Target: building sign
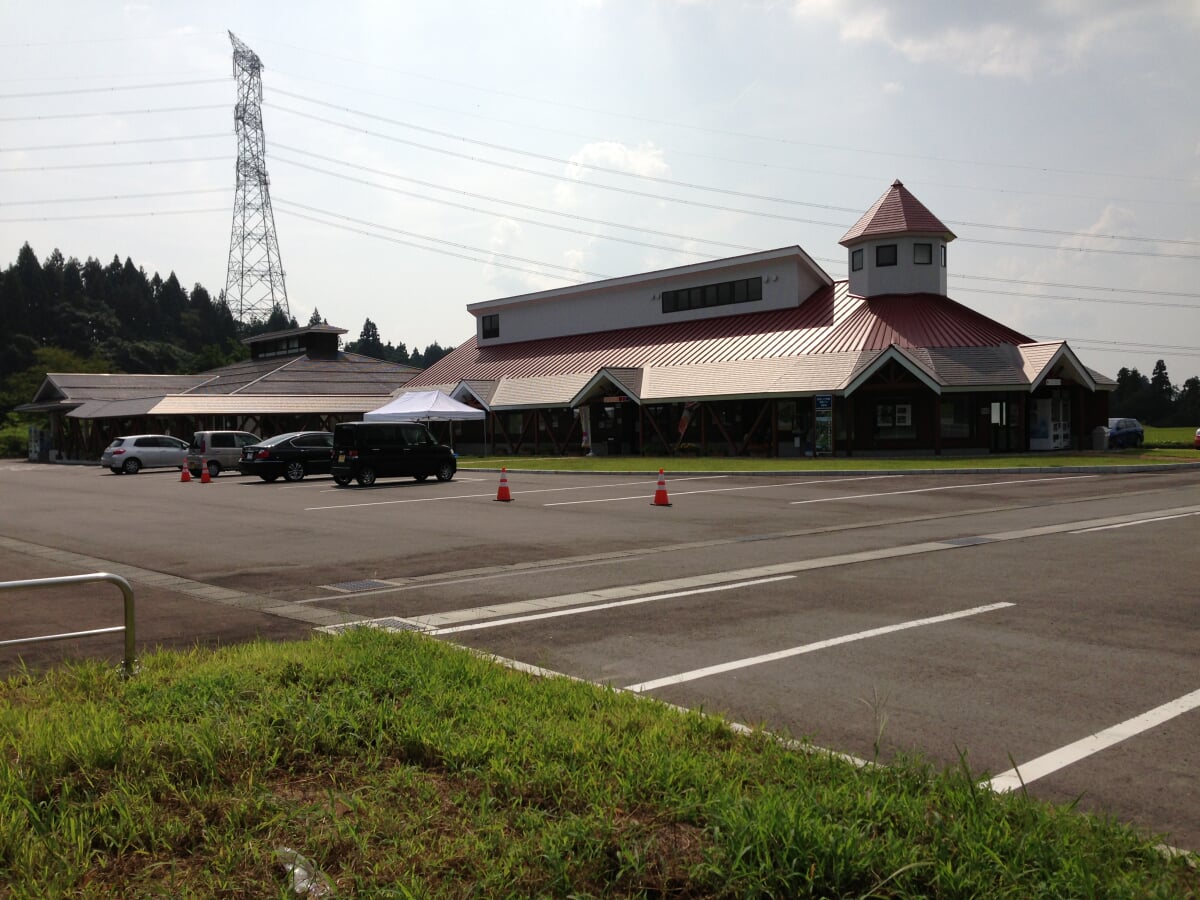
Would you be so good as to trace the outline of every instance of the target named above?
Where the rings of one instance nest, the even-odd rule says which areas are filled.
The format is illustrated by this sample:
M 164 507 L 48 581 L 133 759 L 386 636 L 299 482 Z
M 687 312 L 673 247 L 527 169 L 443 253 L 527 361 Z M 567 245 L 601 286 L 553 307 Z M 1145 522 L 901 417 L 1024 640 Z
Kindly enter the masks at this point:
M 605 396 L 602 401 L 607 404 L 611 404 L 628 402 L 629 400 L 628 396 L 624 395 L 614 395 L 610 396 Z
M 833 450 L 833 395 L 814 395 L 814 454 L 831 454 Z

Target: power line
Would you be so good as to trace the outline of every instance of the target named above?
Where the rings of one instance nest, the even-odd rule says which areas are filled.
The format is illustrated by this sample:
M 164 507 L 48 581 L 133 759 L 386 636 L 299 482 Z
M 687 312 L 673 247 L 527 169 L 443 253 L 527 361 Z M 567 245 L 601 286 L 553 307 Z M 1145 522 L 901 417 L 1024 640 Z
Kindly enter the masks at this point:
M 157 114 L 168 112 L 184 112 L 201 111 L 218 109 L 227 110 L 228 104 L 199 105 L 112 111 L 34 115 L 0 117 L 0 121 L 7 122 L 60 120 L 67 119 L 96 118 Z
M 163 88 L 172 88 L 219 83 L 225 83 L 229 80 L 225 78 L 211 78 L 186 81 L 152 83 L 118 86 L 68 89 L 49 91 L 0 94 L 0 99 L 15 99 L 83 94 L 106 93 L 124 91 L 147 90 Z
M 535 130 L 596 143 L 616 140 L 611 137 L 601 137 L 549 126 L 542 123 L 503 118 L 431 103 L 409 97 L 398 97 L 391 94 L 313 78 L 275 67 L 273 72 L 291 79 L 382 98 L 391 102 L 403 102 L 425 108 L 478 120 L 516 126 L 525 130 Z M 1194 207 L 1200 204 L 1180 199 L 1166 200 L 1142 197 L 1103 196 L 1023 189 L 988 187 L 923 180 L 922 185 L 958 190 L 1008 195 L 1034 196 L 1098 202 L 1166 206 Z M 675 156 L 684 156 L 762 169 L 769 169 L 808 175 L 828 176 L 878 183 L 878 176 L 866 174 L 815 169 L 757 160 L 749 160 L 697 152 L 664 145 L 663 150 Z M 985 227 L 1017 227 L 1013 226 L 980 226 Z
M 212 193 L 225 193 L 229 191 L 229 187 L 213 187 L 187 190 L 116 195 L 107 195 L 87 197 L 42 199 L 34 200 L 0 201 L 0 208 L 8 206 L 35 205 L 42 205 L 58 203 L 80 203 L 115 200 L 142 199 Z
M 566 277 L 482 258 L 435 247 L 431 247 L 404 240 L 333 222 L 328 222 L 319 218 L 290 210 L 281 209 L 284 214 L 327 226 L 389 242 L 493 266 L 565 281 L 572 280 Z
M 426 127 L 338 104 L 331 103 L 281 89 L 274 89 L 274 93 L 316 105 L 436 136 L 563 165 L 571 165 L 609 174 L 694 190 L 700 190 L 748 199 L 814 208 L 857 215 L 862 211 L 851 208 L 758 194 L 687 182 L 574 161 L 496 143 L 478 140 L 451 132 Z M 947 219 L 946 223 L 955 225 L 1096 239 L 1119 240 L 1134 240 L 1195 246 L 1200 246 L 1200 241 L 1098 235 L 1087 233 L 994 224 L 987 224 Z M 298 111 L 270 104 L 274 108 L 300 115 Z
M 322 123 L 440 154 L 574 185 L 581 184 L 576 179 L 433 146 L 310 114 L 268 102 L 270 108 Z M 757 217 L 846 229 L 851 227 L 844 223 L 807 219 L 645 192 L 597 182 L 587 182 L 586 187 L 657 200 Z M 680 182 L 583 164 L 509 148 L 500 148 L 519 154 L 579 167 L 692 189 L 707 190 L 749 198 L 814 206 L 840 212 L 843 208 L 786 200 Z M 1123 251 L 1105 248 L 1065 248 L 1056 246 L 966 238 L 960 238 L 965 243 L 977 243 L 1059 251 L 1068 250 L 1073 252 L 1185 259 L 1199 259 L 1195 255 L 1133 251 Z M 461 140 L 490 147 L 498 146 L 463 138 Z
M 1190 179 L 1163 176 L 1076 170 L 1026 164 L 992 162 L 915 154 L 904 154 L 865 148 L 802 141 L 774 136 L 768 136 L 640 116 L 626 112 L 619 112 L 550 100 L 437 77 L 322 51 L 311 50 L 264 38 L 265 43 L 270 43 L 303 53 L 326 56 L 359 65 L 366 65 L 411 77 L 562 108 L 714 134 L 755 140 L 791 146 L 807 147 L 905 159 L 913 159 L 943 163 L 948 162 L 984 167 L 1024 170 L 1053 174 L 1060 174 L 1190 184 Z
M 218 213 L 228 214 L 229 210 L 226 206 L 216 208 L 206 208 L 175 210 L 113 212 L 90 214 L 78 214 L 58 216 L 47 216 L 0 219 L 0 224 L 18 224 L 38 222 L 89 220 L 101 220 L 115 218 L 125 218 L 171 216 Z
M 627 243 L 648 248 L 708 258 L 713 258 L 709 254 L 592 232 L 514 215 L 510 213 L 488 210 L 414 192 L 379 184 L 275 156 L 275 161 L 378 189 L 454 208 L 580 235 L 587 237 Z M 551 210 L 529 207 L 544 213 L 568 216 L 572 218 L 625 228 L 632 227 L 555 212 Z M 738 245 L 726 245 L 749 251 L 761 249 Z M 682 236 L 667 235 L 685 240 L 690 240 Z M 508 201 L 494 200 L 494 202 L 505 203 Z
M 189 135 L 177 135 L 162 137 L 83 142 L 79 143 L 40 145 L 35 145 L 19 147 L 0 147 L 0 153 L 9 152 L 24 152 L 69 149 L 80 149 L 104 146 L 121 146 L 180 141 L 215 139 L 228 139 L 228 134 L 223 132 Z
M 278 204 L 301 209 L 349 222 L 393 233 L 473 252 L 498 256 L 516 261 L 565 271 L 575 275 L 581 275 L 593 278 L 606 279 L 612 276 L 527 258 L 428 236 L 340 214 L 299 203 L 279 199 Z
M 0 173 L 40 171 L 61 171 L 83 169 L 115 168 L 137 166 L 159 166 L 201 162 L 229 162 L 229 156 L 212 156 L 208 157 L 194 157 L 159 160 L 150 160 L 96 163 L 83 163 L 42 166 L 0 167 Z

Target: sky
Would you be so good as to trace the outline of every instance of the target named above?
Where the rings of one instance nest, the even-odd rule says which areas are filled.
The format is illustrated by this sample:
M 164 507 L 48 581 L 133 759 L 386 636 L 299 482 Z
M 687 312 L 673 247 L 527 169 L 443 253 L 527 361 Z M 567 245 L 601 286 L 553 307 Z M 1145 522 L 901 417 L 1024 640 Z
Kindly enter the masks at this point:
M 1067 339 L 1086 365 L 1112 377 L 1124 366 L 1149 375 L 1162 358 L 1175 385 L 1200 373 L 1200 8 L 1194 0 L 1010 0 L 1004 3 L 853 0 L 523 0 L 141 3 L 48 1 L 0 4 L 0 267 L 10 264 L 27 241 L 41 260 L 57 248 L 67 257 L 125 260 L 216 294 L 226 285 L 238 155 L 230 30 L 260 57 L 269 188 L 291 315 L 304 325 L 314 311 L 355 340 L 369 317 L 385 343 L 454 346 L 475 334 L 469 303 L 798 244 L 835 279 L 846 278 L 846 251 L 837 241 L 897 178 L 956 234 L 948 259 L 950 297 L 1037 340 Z

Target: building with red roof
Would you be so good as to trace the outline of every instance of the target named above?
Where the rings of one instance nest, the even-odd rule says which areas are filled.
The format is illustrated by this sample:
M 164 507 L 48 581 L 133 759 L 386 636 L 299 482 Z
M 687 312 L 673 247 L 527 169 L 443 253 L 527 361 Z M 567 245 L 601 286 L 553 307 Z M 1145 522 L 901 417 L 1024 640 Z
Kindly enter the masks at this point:
M 490 413 L 480 434 L 468 422 L 454 444 L 487 452 L 709 453 L 789 455 L 804 453 L 1004 452 L 1091 447 L 1091 429 L 1104 423 L 1114 381 L 1084 366 L 1065 341 L 1038 342 L 951 299 L 947 294 L 947 246 L 956 236 L 897 180 L 839 241 L 848 252 L 849 278 L 836 282 L 798 246 L 470 304 L 477 334 L 405 385 L 410 390 L 437 388 Z

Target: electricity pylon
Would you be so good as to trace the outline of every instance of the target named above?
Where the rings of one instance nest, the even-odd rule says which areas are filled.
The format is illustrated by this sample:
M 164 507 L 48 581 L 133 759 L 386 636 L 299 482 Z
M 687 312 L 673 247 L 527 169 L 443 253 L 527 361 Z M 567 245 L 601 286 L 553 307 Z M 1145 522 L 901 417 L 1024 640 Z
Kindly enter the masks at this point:
M 267 321 L 276 305 L 290 318 L 290 314 L 269 193 L 269 179 L 265 162 L 265 138 L 262 121 L 262 62 L 256 54 L 230 31 L 233 48 L 233 72 L 237 79 L 237 100 L 234 117 L 238 146 L 235 199 L 225 294 L 226 301 L 235 318 L 246 325 L 253 320 Z

